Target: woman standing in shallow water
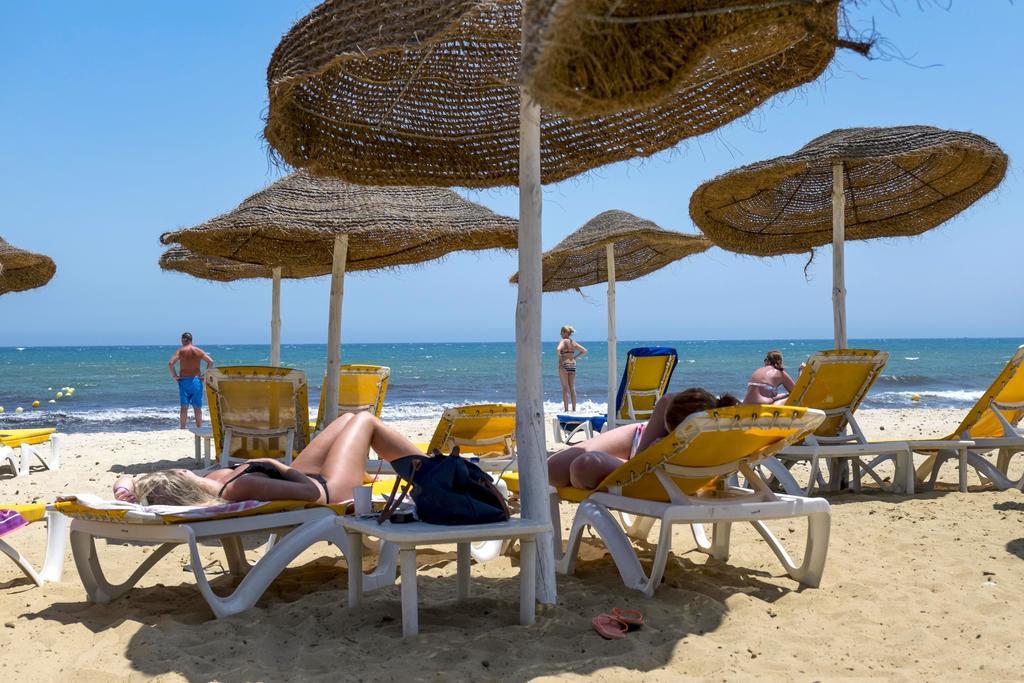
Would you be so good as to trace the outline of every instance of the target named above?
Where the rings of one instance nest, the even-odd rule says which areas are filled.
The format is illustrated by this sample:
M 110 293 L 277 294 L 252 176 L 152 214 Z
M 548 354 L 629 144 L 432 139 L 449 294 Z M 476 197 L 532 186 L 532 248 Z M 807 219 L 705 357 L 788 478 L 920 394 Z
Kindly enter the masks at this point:
M 762 367 L 753 372 L 747 385 L 747 393 L 742 403 L 749 404 L 784 404 L 795 384 L 790 375 L 785 371 L 782 353 L 776 350 L 772 350 L 767 353 Z M 785 388 L 785 393 L 779 393 L 778 386 Z
M 560 330 L 561 338 L 556 349 L 556 357 L 561 385 L 564 411 L 568 411 L 571 400 L 572 411 L 577 411 L 577 398 L 575 386 L 576 360 L 588 353 L 587 349 L 571 338 L 575 330 L 571 325 L 565 325 Z

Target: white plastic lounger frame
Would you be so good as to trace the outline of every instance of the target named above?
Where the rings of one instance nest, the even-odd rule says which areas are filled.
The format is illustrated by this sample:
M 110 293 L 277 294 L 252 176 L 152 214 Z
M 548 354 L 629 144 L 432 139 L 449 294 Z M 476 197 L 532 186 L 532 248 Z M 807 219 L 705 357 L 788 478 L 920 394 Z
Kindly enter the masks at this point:
M 72 520 L 70 538 L 75 563 L 90 602 L 107 603 L 127 593 L 154 565 L 177 545 L 187 544 L 190 552 L 190 565 L 201 593 L 216 616 L 221 618 L 242 612 L 252 607 L 267 588 L 296 557 L 315 543 L 322 541 L 334 544 L 348 557 L 348 540 L 335 512 L 325 507 L 298 510 L 217 520 L 164 524 L 154 514 L 150 523 L 140 523 L 146 515 L 134 514 L 132 522 L 95 521 L 77 518 Z M 107 580 L 100 565 L 95 538 L 156 544 L 160 546 L 146 558 L 124 583 L 115 586 Z M 206 576 L 198 544 L 209 539 L 219 540 L 224 548 L 230 573 L 235 576 L 244 577 L 232 593 L 224 597 L 215 594 Z M 397 546 L 382 543 L 378 569 L 363 577 L 364 591 L 371 591 L 394 583 L 397 564 Z M 279 538 L 255 564 L 250 565 L 245 557 L 240 536 L 247 533 L 268 533 L 280 533 Z M 348 570 L 362 571 L 360 566 Z
M 671 548 L 672 528 L 675 524 L 689 524 L 699 549 L 721 561 L 728 561 L 731 523 L 749 521 L 768 544 L 790 577 L 807 586 L 816 587 L 820 584 L 826 560 L 830 533 L 830 505 L 825 499 L 773 493 L 746 459 L 714 467 L 683 467 L 667 464 L 652 470 L 671 501 L 667 503 L 621 495 L 621 488 L 616 487 L 607 492 L 596 492 L 580 503 L 572 525 L 565 554 L 558 558 L 558 572 L 573 574 L 583 532 L 589 526 L 604 541 L 626 586 L 652 597 L 662 578 Z M 798 566 L 765 524 L 764 520 L 806 517 L 809 523 L 802 563 Z M 650 530 L 653 519 L 661 522 L 659 539 L 650 575 L 645 572 L 629 539 Z M 687 495 L 680 490 L 673 477 L 702 479 L 718 475 L 714 495 Z M 746 477 L 750 489 L 728 485 L 725 477 L 738 471 Z M 703 431 L 720 429 L 713 417 L 690 417 Z M 803 419 L 813 428 L 824 417 L 820 411 L 808 410 Z M 770 426 L 772 420 L 745 421 L 744 427 Z M 630 526 L 628 534 L 611 512 L 617 511 Z M 561 548 L 559 526 L 555 525 L 555 549 Z M 552 515 L 557 508 L 559 499 L 556 493 L 551 496 Z M 703 524 L 713 524 L 712 539 L 708 539 Z
M 728 561 L 731 526 L 733 522 L 750 522 L 768 544 L 790 577 L 809 587 L 819 587 L 825 566 L 830 532 L 830 506 L 824 499 L 773 493 L 755 472 L 744 466 L 743 474 L 758 487 L 754 490 L 728 486 L 722 488 L 723 498 L 715 501 L 685 495 L 675 487 L 670 478 L 659 473 L 659 479 L 674 487 L 672 503 L 648 501 L 607 493 L 596 493 L 580 504 L 574 520 L 565 554 L 559 561 L 558 568 L 561 573 L 573 574 L 584 527 L 590 527 L 602 538 L 609 550 L 625 585 L 651 597 L 662 580 L 671 547 L 672 526 L 681 523 L 690 525 L 699 549 L 720 561 Z M 626 533 L 612 514 L 612 510 L 632 515 L 657 519 L 661 522 L 658 544 L 650 575 L 646 574 Z M 808 517 L 808 531 L 802 564 L 797 566 L 764 521 Z M 702 524 L 713 524 L 712 539 L 708 539 Z
M 13 448 L 0 443 L 0 467 L 8 465 L 16 477 L 30 475 L 33 458 L 37 459 L 47 470 L 55 470 L 60 469 L 61 462 L 60 457 L 60 443 L 61 435 L 53 433 L 45 443 L 49 444 L 50 454 L 48 458 L 39 450 L 42 444 L 34 445 L 25 443 Z
M 31 564 L 20 552 L 0 538 L 0 552 L 9 557 L 20 568 L 22 572 L 38 586 L 42 586 L 45 582 L 59 582 L 62 577 L 66 551 L 68 534 L 68 518 L 56 511 L 48 509 L 45 518 L 47 530 L 47 544 L 42 568 L 37 572 Z
M 878 352 L 870 356 L 859 353 L 817 352 L 810 357 L 803 372 L 816 373 L 822 366 L 840 364 L 866 364 L 871 366 L 862 383 L 854 393 L 852 402 L 847 405 L 824 410 L 826 421 L 841 415 L 846 426 L 841 434 L 831 436 L 810 434 L 801 444 L 787 447 L 778 453 L 775 458 L 758 463 L 758 468 L 768 472 L 782 486 L 783 490 L 792 495 L 810 495 L 815 490 L 838 490 L 848 462 L 852 467 L 850 489 L 859 492 L 862 478 L 869 475 L 881 489 L 914 494 L 913 451 L 906 442 L 870 442 L 863 433 L 853 413 L 888 361 L 888 353 Z M 881 455 L 896 462 L 896 474 L 892 483 L 887 484 L 874 467 L 881 461 L 877 458 L 868 463 L 860 458 Z M 784 463 L 791 463 L 806 459 L 811 466 L 806 488 L 799 485 Z M 800 396 L 791 395 L 789 405 L 806 405 L 802 403 Z M 805 387 L 805 395 L 814 384 L 814 375 Z M 822 468 L 823 458 L 826 462 Z

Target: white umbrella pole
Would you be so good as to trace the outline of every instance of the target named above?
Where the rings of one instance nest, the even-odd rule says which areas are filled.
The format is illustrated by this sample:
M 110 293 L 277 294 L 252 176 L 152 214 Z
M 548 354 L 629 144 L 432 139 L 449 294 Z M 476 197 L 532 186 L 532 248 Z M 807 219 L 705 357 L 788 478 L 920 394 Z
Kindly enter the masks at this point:
M 346 265 L 348 241 L 347 235 L 335 236 L 331 279 L 329 321 L 328 329 L 326 378 L 322 390 L 324 398 L 323 403 L 325 412 L 322 427 L 330 424 L 338 415 L 338 399 L 341 358 L 341 324 L 344 284 L 344 276 Z
M 837 349 L 847 348 L 846 308 L 845 303 L 846 296 L 844 266 L 845 218 L 845 208 L 843 166 L 843 162 L 834 162 L 833 167 L 833 289 L 832 293 L 834 314 L 834 344 Z
M 608 336 L 607 342 L 608 364 L 608 393 L 607 424 L 608 428 L 614 428 L 616 424 L 617 363 L 616 338 L 616 316 L 615 301 L 616 271 L 614 251 L 614 243 L 609 243 L 606 247 L 607 278 L 608 282 L 607 296 Z
M 280 334 L 281 330 L 280 307 L 280 297 L 281 279 L 282 267 L 274 267 L 272 273 L 273 273 L 272 286 L 272 306 L 270 362 L 271 366 L 276 367 L 280 366 L 280 357 L 281 341 Z
M 519 272 L 516 315 L 516 433 L 522 517 L 548 525 L 552 524 L 546 458 L 540 340 L 542 279 L 541 218 L 540 108 L 523 92 L 521 96 L 519 162 L 519 221 L 518 244 Z M 537 540 L 537 600 L 543 604 L 554 604 L 556 600 L 555 562 L 552 532 L 540 534 Z

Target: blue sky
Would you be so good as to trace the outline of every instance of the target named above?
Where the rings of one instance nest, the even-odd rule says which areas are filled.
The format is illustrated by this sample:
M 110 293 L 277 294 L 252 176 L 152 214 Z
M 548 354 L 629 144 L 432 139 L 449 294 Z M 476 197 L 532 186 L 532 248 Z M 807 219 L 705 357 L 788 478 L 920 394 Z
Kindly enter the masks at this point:
M 19 246 L 47 253 L 58 262 L 58 274 L 47 288 L 0 297 L 0 345 L 127 344 L 173 343 L 185 327 L 202 343 L 262 343 L 269 338 L 269 281 L 217 285 L 158 270 L 160 232 L 197 223 L 229 209 L 276 177 L 261 139 L 266 63 L 280 36 L 316 3 L 309 0 L 180 0 L 174 3 L 37 1 L 0 3 L 0 147 L 3 151 L 0 234 Z M 853 15 L 862 24 L 870 22 L 911 61 L 870 61 L 842 52 L 826 77 L 797 93 L 783 96 L 737 123 L 646 160 L 613 165 L 544 190 L 544 248 L 548 248 L 600 211 L 619 207 L 673 230 L 696 231 L 688 215 L 688 197 L 701 182 L 742 164 L 792 152 L 820 133 L 848 126 L 926 124 L 981 133 L 1002 146 L 1012 161 L 1003 185 L 958 219 L 919 238 L 846 245 L 849 337 L 1020 336 L 1024 311 L 1019 300 L 1022 215 L 1021 173 L 1014 162 L 1024 154 L 1020 112 L 1024 107 L 1024 79 L 1014 65 L 1019 63 L 1024 9 L 1005 0 L 954 1 L 949 10 L 900 1 L 898 15 L 874 0 Z M 765 261 L 714 250 L 617 288 L 619 339 L 831 338 L 831 253 L 820 250 L 805 280 L 803 255 Z M 441 264 L 347 278 L 342 341 L 493 341 L 514 339 L 515 290 L 506 281 L 516 267 L 514 254 L 454 255 Z M 324 342 L 329 282 L 324 278 L 283 285 L 283 340 L 287 343 Z M 582 340 L 605 338 L 604 287 L 544 296 L 544 339 L 555 339 L 560 324 L 572 323 Z M 467 195 L 499 212 L 514 216 L 519 208 L 514 190 L 490 190 Z

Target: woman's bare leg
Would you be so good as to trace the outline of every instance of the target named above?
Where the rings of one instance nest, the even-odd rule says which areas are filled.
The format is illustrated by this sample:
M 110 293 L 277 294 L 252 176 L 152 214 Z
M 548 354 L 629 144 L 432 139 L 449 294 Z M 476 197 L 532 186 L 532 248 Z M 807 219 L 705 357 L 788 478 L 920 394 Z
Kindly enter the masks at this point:
M 294 464 L 299 470 L 317 474 L 321 469 L 324 461 L 332 444 L 337 436 L 354 417 L 353 413 L 347 413 L 339 416 L 313 438 L 307 446 L 294 460 Z
M 559 374 L 562 393 L 563 407 L 564 412 L 568 412 L 569 408 L 569 396 L 568 373 L 559 365 Z
M 577 396 L 575 386 L 576 372 L 567 372 L 568 385 L 572 406 L 572 410 L 574 413 L 577 409 Z
M 320 473 L 327 481 L 333 500 L 347 500 L 353 498 L 352 489 L 363 483 L 366 464 L 371 447 L 383 460 L 390 461 L 409 455 L 422 454 L 410 440 L 385 424 L 371 413 L 363 412 L 354 415 L 344 428 L 339 431 L 331 444 Z
M 585 454 L 595 452 L 606 454 L 619 460 L 619 464 L 628 457 L 632 443 L 633 435 L 636 429 L 635 425 L 624 425 L 597 435 L 578 444 L 552 455 L 548 460 L 549 482 L 556 487 L 562 487 L 572 485 L 571 468 L 574 461 Z

